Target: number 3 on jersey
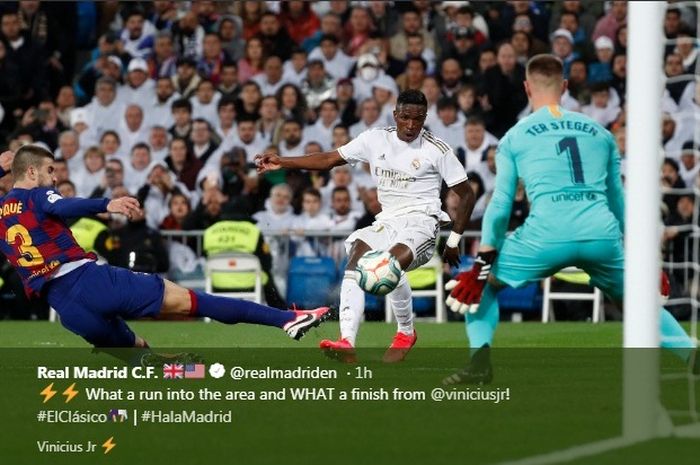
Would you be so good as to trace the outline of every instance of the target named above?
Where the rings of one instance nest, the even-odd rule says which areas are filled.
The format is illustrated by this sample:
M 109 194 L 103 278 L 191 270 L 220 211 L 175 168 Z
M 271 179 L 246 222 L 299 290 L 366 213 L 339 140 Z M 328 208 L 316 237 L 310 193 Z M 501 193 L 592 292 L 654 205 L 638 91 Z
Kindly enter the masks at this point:
M 565 152 L 568 154 L 572 179 L 574 185 L 585 184 L 583 169 L 580 153 L 577 141 L 575 137 L 566 137 L 557 142 L 557 154 L 560 155 Z
M 25 267 L 32 267 L 41 265 L 44 263 L 44 259 L 38 249 L 33 246 L 33 242 L 28 230 L 24 226 L 17 224 L 11 227 L 7 230 L 5 239 L 8 244 L 14 244 L 19 241 L 18 247 L 22 258 L 18 259 L 18 265 Z

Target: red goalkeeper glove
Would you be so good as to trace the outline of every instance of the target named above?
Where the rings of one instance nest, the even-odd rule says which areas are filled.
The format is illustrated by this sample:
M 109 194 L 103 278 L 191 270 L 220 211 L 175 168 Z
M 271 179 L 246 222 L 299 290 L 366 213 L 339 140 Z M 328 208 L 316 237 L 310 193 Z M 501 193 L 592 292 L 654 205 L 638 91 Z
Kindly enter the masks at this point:
M 664 270 L 661 270 L 660 277 L 660 294 L 662 303 L 664 303 L 668 300 L 670 293 L 670 282 L 669 278 L 667 274 Z
M 449 281 L 445 286 L 446 290 L 451 291 L 449 296 L 446 300 L 446 304 L 453 312 L 457 312 L 463 314 L 467 312 L 476 313 L 482 296 L 483 289 L 486 284 L 492 266 L 498 252 L 494 251 L 484 252 L 479 253 L 475 259 L 473 267 L 469 271 L 458 274 L 454 279 Z

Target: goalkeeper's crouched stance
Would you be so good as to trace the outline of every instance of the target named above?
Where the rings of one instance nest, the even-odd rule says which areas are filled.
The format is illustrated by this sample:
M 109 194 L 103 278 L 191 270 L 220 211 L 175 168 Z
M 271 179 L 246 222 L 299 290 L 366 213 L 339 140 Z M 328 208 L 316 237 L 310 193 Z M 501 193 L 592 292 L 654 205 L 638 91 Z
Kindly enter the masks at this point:
M 515 288 L 546 278 L 567 267 L 576 266 L 591 276 L 590 284 L 600 289 L 616 303 L 622 305 L 624 284 L 624 252 L 622 242 L 624 227 L 624 196 L 620 171 L 620 158 L 614 138 L 607 130 L 585 115 L 564 110 L 558 104 L 566 87 L 561 60 L 551 55 L 536 55 L 527 64 L 525 88 L 534 112 L 509 130 L 499 144 L 496 159 L 497 173 L 494 193 L 483 218 L 481 247 L 472 270 L 460 274 L 446 285 L 450 293 L 447 303 L 451 310 L 464 314 L 472 357 L 466 369 L 445 379 L 444 383 L 489 383 L 493 377 L 489 355 L 499 318 L 497 292 L 507 285 Z M 660 314 L 661 346 L 670 349 L 691 363 L 696 372 L 700 371 L 700 363 L 694 355 L 694 342 L 670 313 L 662 308 Z M 506 230 L 519 179 L 523 181 L 530 204 L 530 214 L 523 225 L 506 238 Z

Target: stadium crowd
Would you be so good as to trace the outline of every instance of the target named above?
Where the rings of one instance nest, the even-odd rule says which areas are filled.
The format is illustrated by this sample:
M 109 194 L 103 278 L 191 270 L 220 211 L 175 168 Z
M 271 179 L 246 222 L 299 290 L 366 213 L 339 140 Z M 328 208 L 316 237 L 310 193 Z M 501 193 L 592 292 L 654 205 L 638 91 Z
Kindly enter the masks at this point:
M 145 208 L 145 218 L 100 218 L 106 230 L 91 244 L 114 264 L 132 267 L 128 251 L 140 245 L 153 256 L 150 271 L 164 272 L 177 267 L 188 269 L 193 250 L 166 251 L 158 230 L 203 230 L 222 220 L 254 220 L 262 231 L 290 231 L 296 255 L 332 254 L 341 259 L 342 249 L 337 243 L 308 242 L 304 231 L 348 231 L 371 223 L 380 208 L 368 168 L 336 167 L 331 173 L 277 172 L 258 177 L 253 166 L 254 155 L 270 150 L 284 156 L 323 151 L 341 146 L 366 129 L 394 125 L 392 111 L 400 90 L 422 89 L 430 106 L 425 126 L 455 149 L 479 200 L 472 217 L 472 229 L 477 229 L 494 187 L 496 146 L 500 137 L 530 110 L 522 83 L 526 59 L 538 53 L 553 53 L 563 60 L 569 85 L 561 106 L 590 116 L 614 133 L 625 164 L 635 161 L 625 150 L 625 102 L 627 27 L 627 2 L 541 1 L 474 2 L 460 1 L 257 1 L 47 2 L 24 0 L 0 4 L 0 146 L 14 150 L 26 143 L 43 144 L 56 153 L 58 189 L 63 196 L 103 197 L 136 196 Z M 662 23 L 668 40 L 663 67 L 667 80 L 662 107 L 664 163 L 660 175 L 664 188 L 700 187 L 697 143 L 700 88 L 697 84 L 697 10 L 685 3 L 669 4 Z M 673 226 L 693 224 L 696 195 L 673 193 L 663 196 L 664 222 Z M 666 229 L 667 254 L 681 261 L 687 252 L 687 228 Z M 526 194 L 521 188 L 512 212 L 511 227 L 521 225 L 528 213 Z M 452 213 L 459 200 L 445 195 L 445 210 Z M 0 179 L 0 196 L 11 188 L 11 176 Z

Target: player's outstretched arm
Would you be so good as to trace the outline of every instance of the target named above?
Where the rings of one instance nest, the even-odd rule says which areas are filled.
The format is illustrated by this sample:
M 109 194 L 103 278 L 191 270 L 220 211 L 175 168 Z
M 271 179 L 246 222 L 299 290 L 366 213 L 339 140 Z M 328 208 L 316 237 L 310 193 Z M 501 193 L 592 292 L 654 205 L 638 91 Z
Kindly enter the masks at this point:
M 494 193 L 485 213 L 482 224 L 482 239 L 478 254 L 470 271 L 461 273 L 454 279 L 448 282 L 445 287 L 451 293 L 446 300 L 447 305 L 452 311 L 464 314 L 468 311 L 473 314 L 477 311 L 484 288 L 488 280 L 492 265 L 495 261 L 498 249 L 503 245 L 518 181 L 517 169 L 513 160 L 508 151 L 507 139 L 499 147 L 499 151 L 496 157 L 497 173 Z
M 467 180 L 462 182 L 451 187 L 451 190 L 459 196 L 460 201 L 457 212 L 458 216 L 454 220 L 452 231 L 445 247 L 443 254 L 443 260 L 453 266 L 458 266 L 460 261 L 459 254 L 459 242 L 470 218 L 476 201 L 474 193 Z
M 0 179 L 5 175 L 11 171 L 12 163 L 14 159 L 14 153 L 11 151 L 6 151 L 0 154 Z
M 255 161 L 257 172 L 260 174 L 280 169 L 302 169 L 326 171 L 336 166 L 342 165 L 348 163 L 341 156 L 337 149 L 333 151 L 314 153 L 303 156 L 295 157 L 282 157 L 278 155 L 270 153 L 256 154 Z
M 104 198 L 93 199 L 75 198 L 64 198 L 54 190 L 48 189 L 37 189 L 34 198 L 44 211 L 50 214 L 63 218 L 76 218 L 84 216 L 88 216 L 106 212 L 115 213 L 122 213 L 130 217 L 131 213 L 139 209 L 139 204 L 136 199 L 129 197 L 124 197 L 117 199 L 111 200 Z

